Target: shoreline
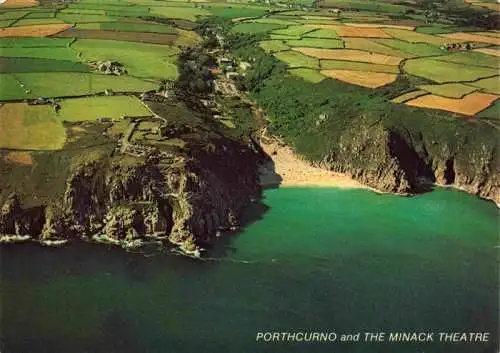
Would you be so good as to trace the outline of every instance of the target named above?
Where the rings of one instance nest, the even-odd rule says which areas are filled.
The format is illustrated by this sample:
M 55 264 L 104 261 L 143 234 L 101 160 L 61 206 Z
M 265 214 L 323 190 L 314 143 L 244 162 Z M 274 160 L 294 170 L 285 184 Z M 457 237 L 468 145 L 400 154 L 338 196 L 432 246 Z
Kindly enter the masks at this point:
M 390 194 L 400 196 L 413 196 L 411 195 L 393 193 L 379 190 L 362 183 L 345 174 L 329 171 L 320 167 L 315 166 L 295 153 L 291 147 L 273 137 L 271 142 L 264 141 L 262 137 L 259 143 L 264 152 L 268 154 L 272 160 L 260 168 L 260 173 L 261 185 L 263 188 L 280 187 L 292 188 L 297 187 L 324 188 L 357 189 L 369 190 L 378 194 Z M 436 183 L 432 186 L 452 189 L 467 193 L 485 201 L 494 203 L 500 209 L 500 203 L 492 199 L 484 198 L 470 193 L 466 189 L 456 185 L 445 185 Z
M 313 165 L 296 154 L 292 148 L 276 140 L 269 142 L 264 142 L 261 138 L 260 145 L 264 152 L 268 154 L 272 160 L 260 168 L 261 187 L 332 187 L 344 189 L 364 189 L 380 193 L 384 192 L 368 186 L 356 180 L 345 174 L 330 171 Z

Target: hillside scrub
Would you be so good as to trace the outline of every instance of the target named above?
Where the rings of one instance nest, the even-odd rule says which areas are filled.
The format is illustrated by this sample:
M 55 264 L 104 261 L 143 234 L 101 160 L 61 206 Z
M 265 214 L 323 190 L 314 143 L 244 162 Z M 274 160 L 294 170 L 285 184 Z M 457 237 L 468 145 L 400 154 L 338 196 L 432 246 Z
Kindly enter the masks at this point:
M 331 169 L 349 173 L 376 187 L 389 191 L 414 192 L 421 190 L 421 181 L 454 184 L 469 191 L 486 197 L 495 198 L 495 177 L 500 170 L 497 147 L 498 130 L 480 120 L 471 120 L 455 114 L 433 110 L 414 108 L 404 105 L 391 103 L 390 99 L 407 92 L 412 83 L 426 81 L 412 76 L 404 76 L 392 84 L 375 90 L 362 88 L 329 79 L 316 84 L 288 74 L 286 66 L 257 46 L 251 44 L 260 38 L 250 36 L 233 39 L 233 54 L 245 60 L 253 60 L 253 65 L 242 83 L 251 96 L 266 113 L 269 120 L 269 129 L 273 134 L 280 136 L 298 152 L 312 161 L 326 166 Z M 456 171 L 457 178 L 446 178 L 446 175 L 455 175 Z M 388 183 L 387 175 L 394 179 Z

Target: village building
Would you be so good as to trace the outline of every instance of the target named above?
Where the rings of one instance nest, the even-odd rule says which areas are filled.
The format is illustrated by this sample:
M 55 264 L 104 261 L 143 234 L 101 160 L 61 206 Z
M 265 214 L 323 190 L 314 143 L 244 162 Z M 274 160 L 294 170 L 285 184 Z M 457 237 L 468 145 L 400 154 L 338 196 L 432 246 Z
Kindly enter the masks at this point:
M 227 72 L 226 75 L 227 79 L 232 79 L 232 78 L 240 76 L 240 74 L 236 72 Z
M 239 66 L 241 70 L 245 71 L 249 69 L 252 65 L 249 62 L 243 61 L 241 62 L 240 62 Z

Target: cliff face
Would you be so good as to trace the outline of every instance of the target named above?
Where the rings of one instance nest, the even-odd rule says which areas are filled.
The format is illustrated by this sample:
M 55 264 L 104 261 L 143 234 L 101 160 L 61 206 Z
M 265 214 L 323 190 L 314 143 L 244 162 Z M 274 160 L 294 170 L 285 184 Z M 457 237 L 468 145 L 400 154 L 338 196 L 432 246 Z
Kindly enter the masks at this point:
M 83 162 L 74 166 L 69 174 L 62 197 L 37 208 L 24 209 L 16 194 L 11 194 L 4 203 L 0 211 L 0 234 L 21 236 L 28 235 L 42 241 L 67 240 L 78 238 L 90 239 L 93 235 L 102 234 L 115 241 L 132 241 L 152 236 L 162 237 L 187 249 L 195 249 L 197 244 L 210 240 L 218 230 L 238 226 L 238 216 L 243 207 L 259 197 L 260 189 L 258 182 L 257 166 L 260 156 L 252 147 L 231 139 L 219 138 L 211 142 L 210 149 L 193 147 L 183 154 L 171 154 L 155 151 L 142 158 L 123 155 Z
M 433 184 L 452 186 L 481 197 L 500 203 L 499 179 L 500 173 L 500 162 L 498 156 L 497 145 L 476 142 L 472 143 L 466 138 L 460 144 L 448 142 L 444 139 L 434 140 L 432 136 L 420 134 L 415 138 L 406 131 L 384 126 L 380 123 L 372 124 L 361 124 L 357 128 L 346 129 L 340 137 L 338 149 L 334 152 L 327 154 L 321 163 L 323 167 L 336 171 L 346 173 L 366 184 L 382 191 L 404 194 L 417 193 L 430 190 Z

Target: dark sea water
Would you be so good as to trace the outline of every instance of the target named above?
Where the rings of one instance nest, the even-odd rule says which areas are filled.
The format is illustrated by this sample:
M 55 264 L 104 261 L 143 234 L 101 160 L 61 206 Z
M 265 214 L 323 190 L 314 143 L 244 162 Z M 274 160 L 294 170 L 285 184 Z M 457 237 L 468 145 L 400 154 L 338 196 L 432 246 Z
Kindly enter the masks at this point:
M 405 198 L 357 190 L 283 188 L 266 192 L 263 202 L 270 208 L 243 232 L 220 240 L 209 255 L 212 260 L 196 261 L 184 257 L 159 253 L 147 257 L 100 245 L 80 244 L 64 249 L 46 248 L 34 245 L 10 245 L 1 247 L 1 353 L 144 352 L 228 352 L 232 353 L 287 352 L 393 352 L 494 353 L 498 347 L 499 211 L 494 205 L 457 191 L 442 189 L 419 197 Z M 364 342 L 364 332 L 434 332 L 436 342 L 438 332 L 490 332 L 488 343 L 429 343 L 413 344 Z M 336 342 L 268 343 L 256 342 L 257 333 L 266 331 L 291 332 L 334 332 L 339 335 Z M 361 333 L 360 342 L 339 342 L 342 333 Z

